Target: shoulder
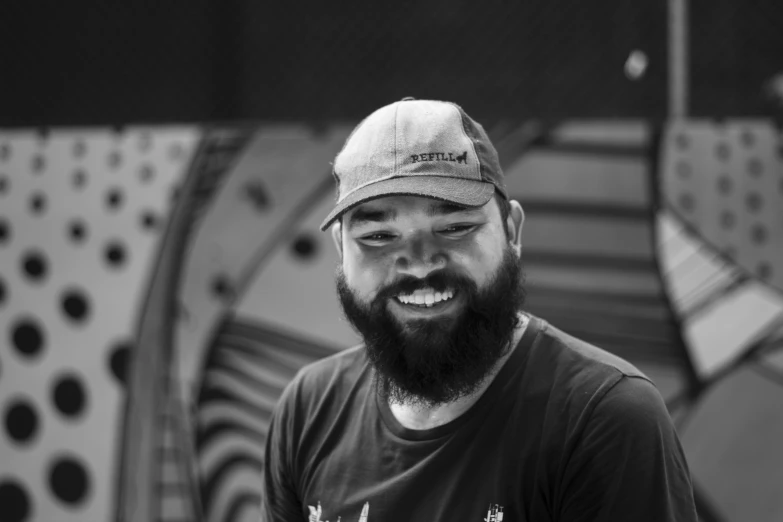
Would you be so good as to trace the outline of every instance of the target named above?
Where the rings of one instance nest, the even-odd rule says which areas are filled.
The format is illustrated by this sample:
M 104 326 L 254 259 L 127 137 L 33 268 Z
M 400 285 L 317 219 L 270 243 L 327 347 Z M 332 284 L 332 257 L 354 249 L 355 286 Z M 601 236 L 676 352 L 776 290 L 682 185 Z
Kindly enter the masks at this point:
M 366 369 L 367 363 L 363 345 L 359 345 L 338 352 L 308 364 L 300 369 L 284 391 L 280 403 L 287 403 L 291 406 L 296 403 L 297 408 L 324 396 L 336 393 L 358 380 Z
M 553 355 L 559 358 L 559 362 L 564 365 L 574 364 L 585 370 L 591 370 L 603 374 L 631 377 L 636 377 L 649 380 L 645 374 L 628 361 L 605 350 L 567 333 L 548 323 L 544 322 L 542 329 L 542 342 L 546 344 L 548 349 L 553 351 Z
M 584 429 L 589 419 L 600 423 L 601 419 L 624 417 L 633 419 L 653 412 L 657 418 L 667 411 L 656 387 L 648 377 L 631 363 L 602 349 L 573 336 L 541 320 L 537 336 L 530 348 L 523 387 L 526 399 L 548 411 L 561 411 L 558 422 L 563 430 L 562 422 L 570 427 L 565 431 L 577 433 Z

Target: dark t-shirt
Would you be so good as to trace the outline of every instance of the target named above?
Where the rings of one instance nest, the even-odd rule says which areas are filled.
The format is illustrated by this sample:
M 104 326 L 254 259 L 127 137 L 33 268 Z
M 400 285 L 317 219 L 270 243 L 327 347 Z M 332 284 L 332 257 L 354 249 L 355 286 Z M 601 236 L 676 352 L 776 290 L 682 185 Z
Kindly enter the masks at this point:
M 462 415 L 447 424 L 424 430 L 406 429 L 396 420 L 385 401 L 379 401 L 371 386 L 372 371 L 361 345 L 304 367 L 284 391 L 273 418 L 267 440 L 261 521 L 462 522 L 628 521 L 638 522 L 697 521 L 689 472 L 682 448 L 662 399 L 647 377 L 626 361 L 572 337 L 533 316 L 517 348 L 478 401 Z

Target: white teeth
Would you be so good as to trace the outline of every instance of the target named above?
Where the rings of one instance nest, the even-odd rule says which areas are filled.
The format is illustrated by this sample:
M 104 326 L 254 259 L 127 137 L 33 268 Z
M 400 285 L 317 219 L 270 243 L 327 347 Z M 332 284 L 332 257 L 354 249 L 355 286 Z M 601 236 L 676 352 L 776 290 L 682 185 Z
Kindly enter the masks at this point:
M 409 304 L 430 307 L 437 303 L 451 299 L 455 293 L 451 290 L 448 290 L 444 292 L 435 292 L 431 289 L 427 289 L 423 290 L 417 290 L 411 294 L 407 295 L 400 294 L 397 297 L 399 301 L 405 304 Z

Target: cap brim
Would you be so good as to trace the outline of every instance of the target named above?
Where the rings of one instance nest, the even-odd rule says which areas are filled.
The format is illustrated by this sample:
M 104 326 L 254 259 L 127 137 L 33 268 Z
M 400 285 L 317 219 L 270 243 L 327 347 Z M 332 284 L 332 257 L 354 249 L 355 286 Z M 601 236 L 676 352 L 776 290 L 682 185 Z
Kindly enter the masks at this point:
M 392 178 L 376 182 L 356 190 L 339 202 L 323 222 L 320 227 L 322 231 L 329 227 L 334 220 L 353 207 L 370 200 L 388 196 L 418 196 L 436 199 L 470 207 L 484 206 L 494 195 L 495 186 L 490 182 L 441 176 L 418 175 Z

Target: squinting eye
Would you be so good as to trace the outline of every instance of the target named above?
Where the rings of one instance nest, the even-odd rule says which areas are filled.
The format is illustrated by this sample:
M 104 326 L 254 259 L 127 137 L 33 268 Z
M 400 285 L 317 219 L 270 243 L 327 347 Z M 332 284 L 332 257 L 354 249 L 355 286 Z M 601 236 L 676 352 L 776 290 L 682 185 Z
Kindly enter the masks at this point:
M 381 232 L 377 232 L 379 233 L 374 233 L 365 235 L 360 237 L 359 240 L 368 243 L 382 243 L 390 241 L 394 237 L 390 234 Z
M 464 234 L 474 229 L 477 225 L 451 225 L 441 230 L 441 234 L 442 233 L 449 235 L 459 235 Z

